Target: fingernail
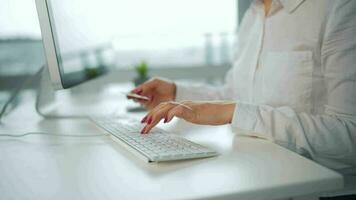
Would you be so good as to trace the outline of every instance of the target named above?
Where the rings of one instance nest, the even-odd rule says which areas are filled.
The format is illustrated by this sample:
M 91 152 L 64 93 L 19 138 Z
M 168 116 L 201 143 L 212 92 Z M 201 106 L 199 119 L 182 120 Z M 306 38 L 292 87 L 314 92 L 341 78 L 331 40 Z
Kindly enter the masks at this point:
M 148 122 L 146 123 L 151 124 L 152 122 L 152 117 L 149 117 Z
M 144 123 L 146 121 L 147 117 L 146 115 L 141 121 L 141 123 Z
M 168 119 L 166 117 L 164 120 L 164 123 L 167 123 Z
M 144 134 L 145 132 L 146 127 L 145 129 L 145 127 L 141 130 L 141 134 Z
M 142 89 L 138 88 L 135 89 L 131 91 L 134 93 L 138 93 L 142 92 Z

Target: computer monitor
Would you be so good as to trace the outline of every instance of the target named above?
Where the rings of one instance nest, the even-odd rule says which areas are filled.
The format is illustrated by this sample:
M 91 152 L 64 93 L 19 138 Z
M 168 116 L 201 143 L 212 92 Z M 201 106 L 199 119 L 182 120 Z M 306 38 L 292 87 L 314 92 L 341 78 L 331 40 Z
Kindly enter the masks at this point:
M 90 20 L 79 10 L 75 10 L 73 6 L 74 2 L 67 0 L 36 0 L 37 13 L 38 13 L 44 48 L 47 61 L 47 65 L 51 81 L 54 89 L 62 89 L 69 88 L 104 74 L 106 70 L 102 53 L 111 46 L 108 41 L 107 43 L 108 38 L 100 37 L 96 34 L 94 29 L 90 25 Z

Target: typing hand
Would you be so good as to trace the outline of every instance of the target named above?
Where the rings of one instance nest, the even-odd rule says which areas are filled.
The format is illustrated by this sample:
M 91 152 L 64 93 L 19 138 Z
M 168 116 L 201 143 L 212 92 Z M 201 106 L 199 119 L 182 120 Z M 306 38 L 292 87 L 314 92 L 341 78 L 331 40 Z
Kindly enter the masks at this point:
M 167 102 L 161 103 L 153 109 L 143 118 L 141 122 L 147 125 L 142 129 L 141 133 L 146 134 L 164 118 L 164 123 L 170 122 L 175 116 L 183 119 L 189 122 L 197 124 L 212 125 L 220 125 L 224 124 L 231 123 L 232 118 L 236 104 L 232 102 L 192 102 L 194 101 L 176 102 L 171 101 Z
M 150 110 L 157 106 L 159 104 L 163 102 L 169 101 L 173 101 L 175 98 L 176 89 L 176 85 L 172 82 L 165 80 L 156 78 L 148 81 L 139 86 L 130 92 L 140 95 L 145 96 L 149 98 L 149 100 L 136 99 L 131 97 L 127 97 L 141 104 L 148 110 Z

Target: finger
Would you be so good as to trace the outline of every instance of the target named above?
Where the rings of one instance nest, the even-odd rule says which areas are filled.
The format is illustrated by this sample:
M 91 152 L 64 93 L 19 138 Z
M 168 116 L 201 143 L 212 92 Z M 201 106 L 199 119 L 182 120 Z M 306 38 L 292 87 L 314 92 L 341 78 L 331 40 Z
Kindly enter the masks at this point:
M 132 92 L 138 94 L 143 94 L 144 92 L 148 93 L 147 92 L 152 90 L 156 87 L 158 83 L 156 82 L 159 82 L 155 79 L 151 79 L 153 80 L 149 80 L 138 86 L 131 91 Z
M 144 95 L 143 94 L 141 95 L 147 97 L 145 99 L 143 98 L 138 98 L 139 101 L 146 104 L 152 102 L 153 100 L 153 95 L 150 94 Z
M 141 104 L 146 104 L 150 101 L 146 100 L 140 99 L 135 99 L 136 101 L 137 102 Z
M 146 105 L 148 101 L 146 100 L 142 100 L 134 98 L 131 98 L 129 99 L 136 103 L 138 103 L 142 106 L 145 107 L 145 105 Z
M 156 99 L 155 96 L 148 97 L 150 98 L 150 101 L 141 101 L 140 103 L 145 109 L 149 111 L 157 107 L 160 103 L 159 99 Z
M 143 134 L 148 134 L 151 130 L 153 128 L 165 117 L 163 116 L 156 116 L 152 122 L 151 121 L 147 121 L 150 123 L 147 123 L 147 124 L 143 129 L 141 132 Z M 152 119 L 154 118 L 149 118 Z
M 142 103 L 146 102 L 149 102 L 150 101 L 149 97 L 148 99 L 145 99 L 137 97 L 127 96 L 127 99 L 134 100 L 132 101 L 139 102 L 144 102 Z
M 163 103 L 160 103 L 162 104 L 157 105 L 154 109 L 148 112 L 141 121 L 143 123 L 148 123 L 149 120 L 153 112 L 160 109 L 167 104 Z
M 147 110 L 148 108 L 148 110 L 153 108 L 152 104 L 154 97 L 153 92 L 154 94 L 154 89 L 148 88 L 150 89 L 146 89 L 140 90 L 139 95 L 145 96 L 149 99 L 134 98 L 133 96 L 131 99 L 136 99 L 138 103 L 142 104 Z
M 141 123 L 145 123 L 148 117 L 147 118 L 147 114 L 141 121 Z
M 160 103 L 160 101 L 155 99 L 155 96 L 150 96 L 149 99 L 150 97 L 150 101 L 140 102 L 145 108 L 147 110 L 151 110 L 157 107 Z
M 126 94 L 126 98 L 129 100 L 134 100 L 132 101 L 136 102 L 139 101 L 135 98 L 131 96 L 127 96 Z
M 145 134 L 147 133 L 154 127 L 164 118 L 166 117 L 168 111 L 174 107 L 176 106 L 173 104 L 169 104 L 169 103 L 163 106 L 159 109 L 155 109 L 155 111 L 151 113 L 148 117 L 147 125 L 145 127 L 143 133 Z
M 165 103 L 161 103 L 149 111 L 145 117 L 143 117 L 147 119 L 143 121 L 146 121 L 143 123 L 148 123 L 148 121 L 152 121 L 152 115 L 160 110 L 163 110 L 165 106 L 166 107 L 170 105 L 170 103 L 168 102 L 163 102 Z
M 141 94 L 142 92 L 142 88 L 140 87 L 138 87 L 130 91 L 133 93 L 137 94 Z

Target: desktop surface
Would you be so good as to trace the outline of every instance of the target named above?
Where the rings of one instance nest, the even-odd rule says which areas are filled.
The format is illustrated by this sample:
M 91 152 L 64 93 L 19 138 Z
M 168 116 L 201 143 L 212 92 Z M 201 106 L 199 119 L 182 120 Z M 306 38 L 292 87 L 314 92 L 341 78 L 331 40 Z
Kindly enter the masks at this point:
M 231 132 L 230 126 L 202 126 L 192 125 L 176 119 L 173 123 L 159 127 L 180 135 L 194 142 L 213 148 L 219 152 L 220 156 L 211 158 L 163 163 L 145 163 L 138 159 L 107 136 L 78 138 L 38 135 L 31 135 L 20 138 L 0 137 L 0 189 L 1 199 L 136 199 L 277 199 L 317 194 L 328 191 L 341 189 L 343 185 L 343 179 L 341 175 L 317 164 L 279 146 L 265 140 L 239 136 Z M 51 133 L 76 134 L 88 135 L 104 133 L 88 119 L 69 119 L 51 120 L 43 119 L 34 112 L 33 102 L 27 101 L 6 117 L 0 127 L 1 132 L 16 134 L 34 131 L 41 131 Z M 118 103 L 121 116 L 125 115 L 124 109 L 128 103 L 124 97 L 118 97 Z M 132 117 L 140 118 L 143 114 L 126 114 Z

